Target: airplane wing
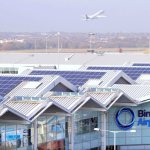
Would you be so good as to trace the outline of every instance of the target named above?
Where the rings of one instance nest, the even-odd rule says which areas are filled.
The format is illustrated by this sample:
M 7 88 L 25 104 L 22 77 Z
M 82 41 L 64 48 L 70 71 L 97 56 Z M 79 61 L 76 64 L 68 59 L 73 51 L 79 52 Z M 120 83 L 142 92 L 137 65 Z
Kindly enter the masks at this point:
M 100 15 L 95 17 L 99 18 L 103 18 L 108 17 L 104 15 Z
M 92 15 L 91 16 L 91 17 L 95 17 L 100 15 L 104 13 L 104 10 L 101 10 L 97 12 Z

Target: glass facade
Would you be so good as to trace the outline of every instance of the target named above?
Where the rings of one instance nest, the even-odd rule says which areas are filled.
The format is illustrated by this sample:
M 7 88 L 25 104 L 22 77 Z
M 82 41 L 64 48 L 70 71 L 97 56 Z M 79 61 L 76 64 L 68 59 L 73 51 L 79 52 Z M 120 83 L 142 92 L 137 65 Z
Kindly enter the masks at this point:
M 62 150 L 69 149 L 68 146 L 68 131 L 67 124 L 68 126 L 67 117 L 62 116 L 58 116 L 52 115 L 54 116 L 47 115 L 49 116 L 40 116 L 37 121 L 37 129 L 38 135 L 37 139 L 38 143 L 38 150 Z M 15 122 L 14 120 L 14 124 L 8 123 L 0 123 L 0 150 L 33 150 L 34 146 L 34 125 L 32 124 L 15 124 Z
M 74 137 L 74 145 L 76 150 L 88 150 L 92 148 L 99 147 L 100 145 L 100 134 L 98 132 L 94 131 L 94 128 L 100 127 L 100 114 L 99 112 L 89 111 L 78 111 L 74 116 L 74 132 L 75 130 Z
M 38 150 L 63 150 L 68 149 L 68 131 L 67 126 L 68 122 L 67 121 L 67 117 L 62 116 L 58 116 L 52 115 L 54 116 L 40 116 L 38 119 Z
M 10 67 L 0 67 L 0 74 L 18 74 L 18 68 Z
M 0 150 L 23 150 L 28 149 L 26 150 L 31 150 L 33 149 L 34 141 L 34 134 L 32 124 L 29 125 L 25 124 L 18 124 L 4 123 L 0 123 Z
M 145 103 L 135 107 L 126 107 L 129 108 L 134 112 L 135 118 L 133 127 L 125 132 L 124 131 L 116 134 L 116 145 L 120 145 L 120 149 L 123 150 L 133 149 L 140 150 L 149 150 L 150 148 L 150 122 L 150 103 Z M 108 130 L 117 131 L 121 131 L 121 130 L 116 124 L 116 120 L 115 116 L 117 112 L 121 107 L 112 107 L 107 113 L 107 128 Z M 125 123 L 130 122 L 131 118 L 131 117 L 128 112 L 123 112 L 125 113 L 122 113 L 120 118 L 120 122 Z M 113 133 L 107 132 L 107 145 L 112 145 L 114 144 L 113 141 L 114 136 Z M 129 132 L 128 131 L 133 129 L 137 131 L 135 133 Z M 139 111 L 143 112 L 143 114 L 141 116 L 139 115 Z M 139 147 L 141 148 L 136 148 Z M 145 115 L 144 113 L 145 111 Z M 142 119 L 142 123 L 141 121 Z M 135 146 L 136 145 L 138 146 Z
M 102 124 L 105 124 L 101 117 L 102 113 L 97 111 L 80 110 L 75 113 L 72 117 L 73 121 L 71 132 L 69 130 L 71 122 L 69 118 L 71 116 L 55 115 L 49 115 L 44 114 L 37 118 L 37 130 L 38 134 L 37 141 L 38 150 L 70 150 L 71 139 L 70 134 L 74 133 L 73 134 L 74 146 L 75 150 L 100 150 L 102 144 L 103 132 L 94 131 L 94 128 L 102 128 Z M 138 106 L 127 107 L 134 111 L 135 118 L 134 123 L 131 129 L 137 130 L 135 133 L 128 132 L 128 130 L 123 130 L 118 127 L 116 123 L 116 112 L 123 107 L 114 106 L 106 112 L 106 130 L 108 130 L 106 133 L 106 144 L 108 150 L 113 149 L 114 141 L 114 134 L 108 131 L 121 131 L 116 134 L 116 141 L 117 149 L 122 150 L 126 150 L 130 149 L 135 150 L 149 150 L 150 148 L 150 103 L 146 103 Z M 33 150 L 34 144 L 34 131 L 33 124 L 18 124 L 14 122 L 12 123 L 0 123 L 0 150 Z M 131 121 L 131 115 L 127 112 L 123 112 L 120 117 L 120 122 L 124 124 Z

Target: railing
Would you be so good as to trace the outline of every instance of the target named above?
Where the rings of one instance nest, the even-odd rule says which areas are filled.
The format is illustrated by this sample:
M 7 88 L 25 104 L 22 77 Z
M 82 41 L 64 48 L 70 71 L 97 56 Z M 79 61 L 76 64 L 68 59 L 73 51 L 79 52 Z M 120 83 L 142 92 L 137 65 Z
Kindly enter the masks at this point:
M 52 96 L 80 96 L 84 95 L 84 93 L 74 92 L 52 92 Z
M 15 95 L 14 100 L 19 101 L 23 100 L 30 101 L 46 101 L 48 99 L 46 98 L 36 97 L 22 96 L 16 96 Z
M 91 92 L 119 92 L 120 90 L 119 89 L 111 88 L 89 88 L 88 91 Z

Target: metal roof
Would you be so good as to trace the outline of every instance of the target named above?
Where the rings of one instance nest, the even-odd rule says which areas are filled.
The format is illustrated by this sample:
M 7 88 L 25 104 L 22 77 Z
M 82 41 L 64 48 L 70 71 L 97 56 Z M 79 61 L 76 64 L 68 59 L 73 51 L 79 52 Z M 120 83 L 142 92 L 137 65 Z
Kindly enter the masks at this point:
M 19 115 L 26 120 L 31 121 L 33 116 L 45 107 L 48 103 L 47 101 L 22 101 L 11 100 L 7 102 L 2 105 L 10 111 L 16 114 L 17 115 Z M 51 104 L 52 106 L 52 103 Z
M 106 72 L 106 74 L 100 79 L 102 80 L 101 85 L 100 83 L 98 87 L 110 87 L 111 86 L 118 80 L 122 77 L 123 78 L 128 82 L 131 84 L 133 84 L 137 83 L 123 72 L 121 71 L 117 71 L 113 70 L 115 71 L 110 71 Z
M 22 100 L 19 100 L 14 97 L 14 98 L 4 103 L 2 107 L 0 112 L 0 116 L 1 116 L 8 111 L 12 112 L 13 113 L 30 122 L 33 122 L 34 120 L 48 109 L 52 107 L 53 106 L 62 110 L 68 113 L 70 112 L 62 108 L 62 106 L 55 102 L 50 100 L 51 99 L 43 98 L 39 98 L 39 100 L 35 97 L 23 97 Z M 32 99 L 34 100 L 31 100 Z
M 90 79 L 82 86 L 86 88 L 87 87 L 96 87 L 100 86 L 101 87 L 106 86 L 109 82 L 111 80 L 121 72 L 119 71 L 110 71 L 107 70 L 103 72 L 107 72 L 99 79 Z
M 55 92 L 53 93 L 51 92 L 46 94 L 43 96 L 48 98 L 62 107 L 62 109 L 65 109 L 69 111 L 67 112 L 74 113 L 81 108 L 87 103 L 90 101 L 90 103 L 96 103 L 96 107 L 104 108 L 104 106 L 102 106 L 102 104 L 97 101 L 93 99 L 86 93 L 82 93 L 66 92 Z
M 145 101 L 147 98 L 147 100 L 150 99 L 150 85 L 131 85 L 119 84 L 121 85 L 117 84 L 115 85 L 114 85 L 111 87 L 116 88 L 122 90 L 124 93 L 128 95 L 132 98 L 140 102 L 141 101 Z
M 39 66 L 43 65 L 45 66 L 50 64 L 53 65 L 59 65 L 60 68 L 62 64 L 63 65 L 68 65 L 68 69 L 69 67 L 71 70 L 72 66 L 70 65 L 80 65 L 76 68 L 78 68 L 88 65 L 124 65 L 125 63 L 130 64 L 132 64 L 132 62 L 149 62 L 150 58 L 150 56 L 149 54 L 133 53 L 104 53 L 103 55 L 94 53 L 74 53 L 76 54 L 70 53 L 26 53 L 0 53 L 0 64 L 18 64 L 18 65 L 22 64 L 25 66 L 29 66 L 29 64 L 32 66 L 36 65 L 36 66 L 40 65 Z M 67 62 L 66 59 L 66 58 L 70 56 L 73 55 Z
M 92 91 L 90 92 L 86 92 L 82 95 L 77 95 L 75 96 L 67 94 L 69 95 L 53 96 L 52 97 L 52 93 L 49 93 L 49 96 L 48 94 L 44 95 L 46 97 L 58 104 L 64 108 L 71 112 L 78 107 L 78 109 L 82 107 L 79 106 L 82 106 L 88 102 L 89 101 L 93 102 L 97 104 L 97 107 L 101 108 L 108 109 L 111 104 L 109 103 L 113 103 L 119 94 L 120 94 L 119 91 L 111 91 L 113 92 L 109 91 L 110 92 L 102 91 Z
M 108 105 L 109 107 L 110 102 L 111 104 L 113 100 L 114 101 L 117 97 L 119 94 L 118 92 L 100 92 L 96 91 L 98 92 L 88 92 L 89 96 L 93 99 L 97 101 L 99 103 L 104 107 L 107 108 Z
M 47 75 L 43 76 L 34 76 L 37 77 L 42 77 L 42 79 L 38 82 L 40 82 L 39 86 L 36 88 L 24 88 L 25 85 L 29 82 L 31 81 L 24 81 L 17 86 L 11 91 L 7 94 L 7 97 L 22 96 L 28 96 L 32 97 L 41 96 L 52 89 L 53 88 L 59 83 L 61 83 L 70 89 L 70 90 L 75 91 L 77 90 L 77 87 L 76 87 L 69 82 L 65 79 L 59 76 L 54 76 L 56 75 L 50 76 L 51 75 Z M 32 75 L 27 75 L 25 77 L 29 77 Z M 15 75 L 16 77 L 19 75 Z M 3 76 L 5 76 L 4 74 Z
M 48 98 L 54 102 L 58 104 L 67 110 L 71 112 L 71 111 L 83 101 L 82 96 L 49 96 Z
M 86 92 L 82 95 L 64 95 L 54 96 L 49 93 L 45 94 L 45 98 L 39 98 L 39 100 L 35 100 L 31 96 L 31 99 L 23 98 L 20 100 L 14 98 L 10 100 L 8 100 L 0 106 L 2 107 L 0 113 L 0 115 L 3 115 L 6 111 L 10 111 L 26 120 L 31 122 L 44 112 L 49 108 L 49 109 L 53 106 L 54 106 L 70 114 L 70 113 L 74 113 L 78 110 L 86 105 L 86 108 L 91 108 L 90 104 L 91 105 L 96 108 L 95 109 L 99 108 L 99 112 L 103 107 L 103 111 L 108 110 L 111 106 L 119 101 L 120 104 L 124 104 L 128 101 L 130 101 L 129 103 L 137 104 L 134 100 L 145 100 L 147 95 L 149 95 L 148 91 L 150 90 L 150 86 L 143 87 L 143 89 L 142 89 L 137 85 L 114 85 L 113 88 L 102 88 L 89 91 Z M 147 88 L 148 88 L 147 92 L 143 92 L 142 99 L 140 94 L 138 94 L 140 90 L 146 89 Z M 132 87 L 136 91 L 136 95 L 134 92 L 134 94 L 129 91 L 132 90 L 128 87 Z M 113 89 L 117 88 L 122 90 Z M 121 96 L 125 96 L 120 99 Z
M 41 83 L 39 87 L 37 88 L 24 88 L 24 86 L 29 82 L 27 81 L 23 82 L 14 89 L 7 95 L 13 97 L 16 96 L 38 96 L 38 93 L 42 90 L 49 84 L 57 78 L 59 77 L 57 76 L 44 76 L 40 82 Z
M 88 93 L 90 93 L 91 97 L 96 100 L 100 102 L 98 103 L 101 103 L 102 106 L 106 108 L 104 109 L 108 109 L 114 105 L 118 104 L 122 106 L 126 104 L 127 105 L 137 105 L 137 102 L 132 98 L 125 93 L 119 89 L 110 87 L 106 87 L 108 88 L 95 88 L 95 89 L 93 88 L 89 89 Z

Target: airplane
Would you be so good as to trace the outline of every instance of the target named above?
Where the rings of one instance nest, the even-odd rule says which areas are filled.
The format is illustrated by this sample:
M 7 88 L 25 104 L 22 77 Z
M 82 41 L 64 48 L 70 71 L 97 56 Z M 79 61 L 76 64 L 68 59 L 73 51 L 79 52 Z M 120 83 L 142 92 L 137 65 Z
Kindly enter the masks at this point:
M 87 15 L 86 13 L 83 19 L 84 20 L 86 21 L 100 18 L 106 17 L 108 17 L 102 14 L 104 14 L 104 10 L 101 10 L 91 15 Z

